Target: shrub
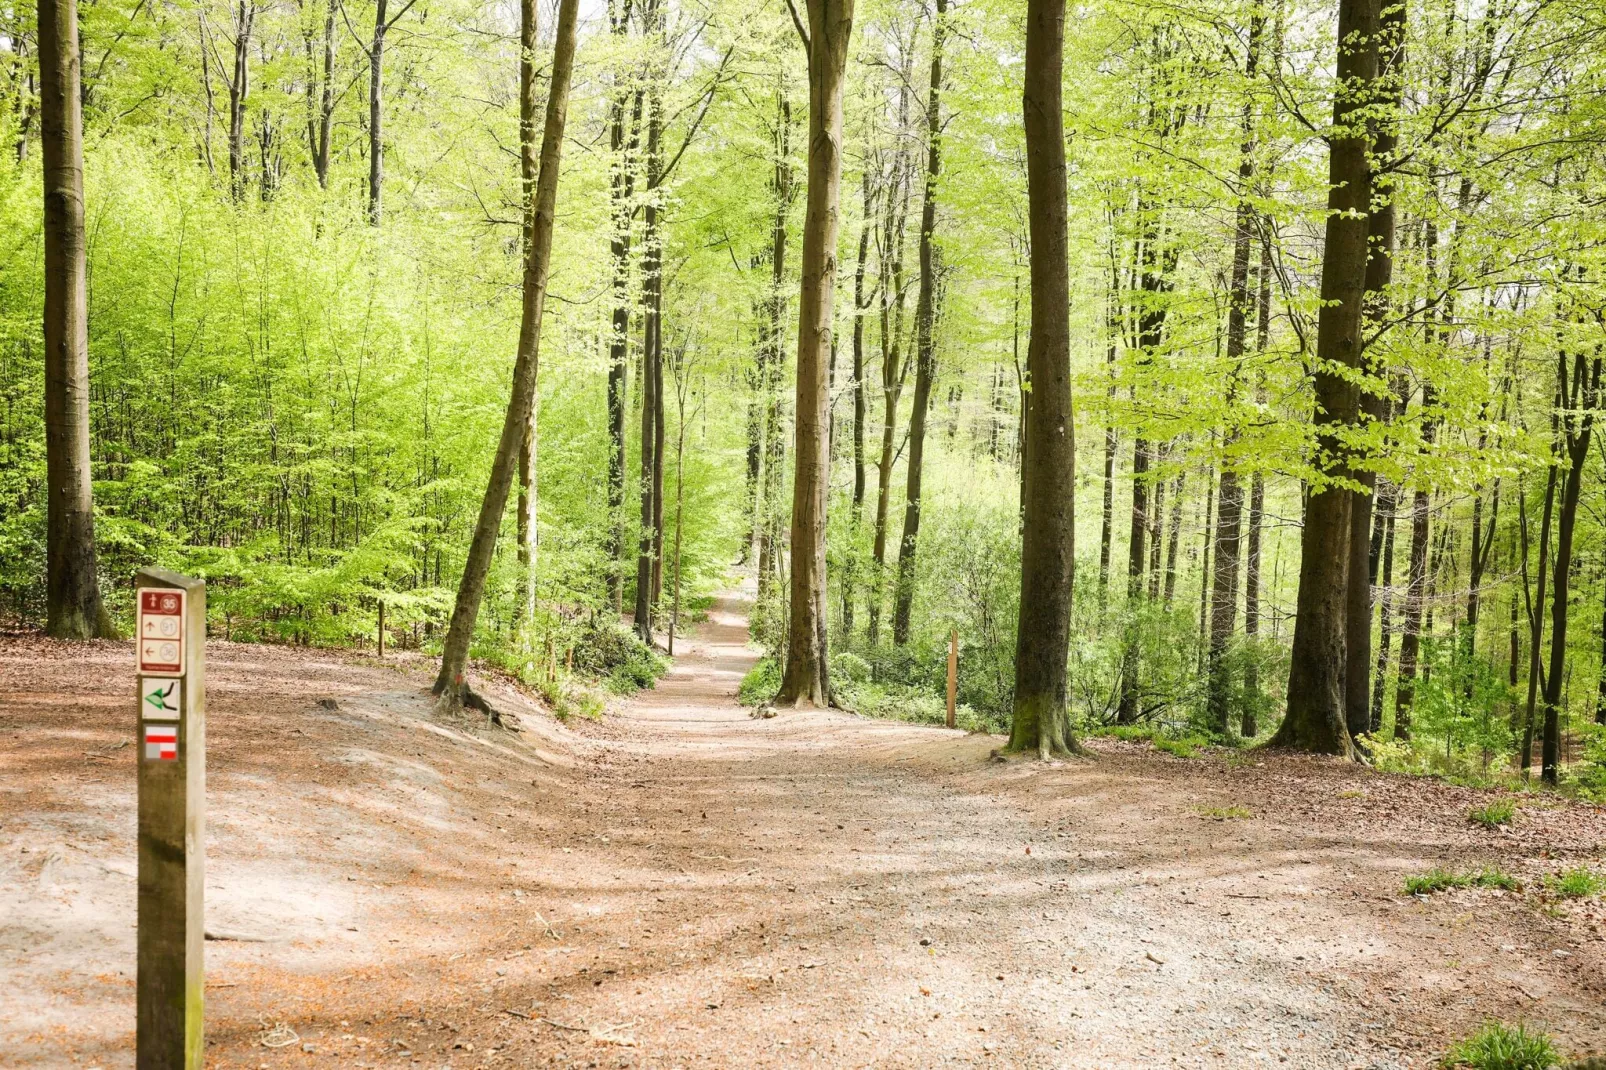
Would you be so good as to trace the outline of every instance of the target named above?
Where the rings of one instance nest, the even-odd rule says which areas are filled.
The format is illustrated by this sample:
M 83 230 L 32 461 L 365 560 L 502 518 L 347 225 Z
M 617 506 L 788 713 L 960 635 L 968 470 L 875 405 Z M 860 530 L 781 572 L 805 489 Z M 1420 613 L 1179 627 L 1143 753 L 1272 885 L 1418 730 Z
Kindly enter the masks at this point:
M 1531 1032 L 1522 1023 L 1512 1026 L 1493 1020 L 1487 1020 L 1477 1032 L 1457 1043 L 1444 1058 L 1442 1065 L 1449 1067 L 1464 1067 L 1473 1070 L 1548 1070 L 1561 1065 L 1561 1059 L 1548 1035 L 1538 1031 Z
M 738 701 L 744 705 L 756 706 L 772 700 L 779 690 L 782 678 L 781 669 L 775 659 L 767 657 L 759 660 L 743 679 L 738 690 Z
M 1509 823 L 1515 814 L 1515 803 L 1511 799 L 1502 797 L 1494 800 L 1483 806 L 1471 808 L 1466 816 L 1470 823 L 1493 829 Z

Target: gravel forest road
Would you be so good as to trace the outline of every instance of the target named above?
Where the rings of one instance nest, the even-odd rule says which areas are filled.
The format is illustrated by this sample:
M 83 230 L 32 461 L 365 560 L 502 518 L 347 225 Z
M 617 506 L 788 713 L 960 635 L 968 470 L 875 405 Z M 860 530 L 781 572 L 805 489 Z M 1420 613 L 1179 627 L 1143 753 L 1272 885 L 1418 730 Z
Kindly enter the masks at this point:
M 1404 897 L 1403 877 L 1430 867 L 1497 864 L 1529 881 L 1606 851 L 1606 812 L 1578 805 L 1529 803 L 1507 833 L 1469 827 L 1463 815 L 1479 793 L 1312 760 L 1255 753 L 1183 760 L 1139 744 L 1093 741 L 1093 759 L 1044 765 L 989 759 L 1000 739 L 813 710 L 756 720 L 733 697 L 752 662 L 741 596 L 729 595 L 683 644 L 668 676 L 600 721 L 559 725 L 502 689 L 492 693 L 525 721 L 520 734 L 434 718 L 422 693 L 430 664 L 224 644 L 209 652 L 211 765 L 208 942 L 209 1066 L 643 1067 L 1426 1067 L 1485 1016 L 1544 1023 L 1576 1055 L 1606 1049 L 1606 945 L 1601 907 L 1493 890 Z M 78 646 L 0 639 L 0 683 L 30 699 L 0 715 L 0 1065 L 131 1066 L 132 770 L 125 643 Z

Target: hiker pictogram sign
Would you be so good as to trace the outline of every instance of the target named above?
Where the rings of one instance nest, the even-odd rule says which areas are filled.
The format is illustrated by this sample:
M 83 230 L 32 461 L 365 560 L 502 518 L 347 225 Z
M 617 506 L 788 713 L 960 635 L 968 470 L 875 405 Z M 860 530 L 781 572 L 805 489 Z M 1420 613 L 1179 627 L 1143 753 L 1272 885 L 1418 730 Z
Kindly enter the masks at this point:
M 137 623 L 137 641 L 138 673 L 149 675 L 181 676 L 185 671 L 185 620 L 186 594 L 183 590 L 142 588 L 137 591 L 138 618 Z
M 177 678 L 152 677 L 141 679 L 141 716 L 147 720 L 178 720 L 181 713 L 181 683 Z

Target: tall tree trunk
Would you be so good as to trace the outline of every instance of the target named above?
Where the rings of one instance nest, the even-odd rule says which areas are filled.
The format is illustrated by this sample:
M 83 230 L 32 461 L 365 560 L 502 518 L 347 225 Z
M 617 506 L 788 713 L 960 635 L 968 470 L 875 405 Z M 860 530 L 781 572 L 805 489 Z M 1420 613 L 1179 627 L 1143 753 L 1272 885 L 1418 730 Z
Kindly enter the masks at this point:
M 234 50 L 232 72 L 229 82 L 230 95 L 229 138 L 230 190 L 234 201 L 243 200 L 245 183 L 245 106 L 249 91 L 249 51 L 257 8 L 254 2 L 247 0 L 237 0 L 233 38 Z
M 43 194 L 45 398 L 47 481 L 47 634 L 57 638 L 80 639 L 116 634 L 98 589 L 90 446 L 86 268 L 80 58 L 76 0 L 39 0 L 38 16 Z
M 450 707 L 461 706 L 468 653 L 516 467 L 516 457 L 536 395 L 541 324 L 549 270 L 563 138 L 576 45 L 578 0 L 560 0 L 535 198 L 535 215 L 529 251 L 524 264 L 523 296 L 519 340 L 509 404 L 443 648 L 441 667 L 433 690 Z
M 1344 446 L 1339 435 L 1357 420 L 1357 391 L 1335 367 L 1352 370 L 1360 365 L 1371 187 L 1364 113 L 1377 72 L 1378 0 L 1339 0 L 1337 70 L 1339 86 L 1334 99 L 1334 129 L 1329 138 L 1329 192 L 1318 321 L 1315 384 L 1318 463 L 1325 477 L 1337 477 L 1344 469 Z M 1301 565 L 1285 717 L 1271 745 L 1352 757 L 1353 747 L 1346 722 L 1347 598 L 1351 497 L 1344 489 L 1324 482 L 1314 486 L 1307 502 L 1301 540 Z
M 1258 652 L 1260 579 L 1262 554 L 1262 532 L 1264 512 L 1264 478 L 1259 470 L 1252 475 L 1247 520 L 1248 527 L 1245 568 L 1245 642 L 1249 650 L 1244 672 L 1244 704 L 1240 734 L 1247 739 L 1253 738 L 1259 731 L 1257 712 L 1261 697 Z M 1258 284 L 1257 351 L 1264 352 L 1269 342 L 1271 303 L 1271 259 L 1269 238 L 1262 233 Z M 1262 406 L 1267 400 L 1263 376 L 1256 385 L 1256 403 Z
M 1226 653 L 1233 637 L 1238 590 L 1239 548 L 1243 500 L 1242 487 L 1229 457 L 1222 466 L 1215 537 L 1215 570 L 1206 576 L 1211 589 L 1211 614 L 1208 631 L 1207 704 L 1210 724 L 1223 736 L 1229 735 L 1232 683 Z M 1252 310 L 1250 287 L 1250 257 L 1256 217 L 1249 198 L 1255 175 L 1255 118 L 1252 98 L 1244 99 L 1240 122 L 1241 138 L 1238 176 L 1239 186 L 1227 315 L 1226 354 L 1229 364 L 1228 404 L 1235 400 L 1242 378 L 1242 360 L 1247 348 L 1248 318 Z M 1257 8 L 1251 17 L 1245 57 L 1245 77 L 1252 85 L 1257 75 L 1265 15 Z M 1237 441 L 1237 428 L 1232 429 L 1227 444 L 1228 450 Z
M 525 259 L 529 257 L 534 225 L 534 199 L 537 167 L 535 50 L 537 45 L 537 19 L 536 0 L 520 0 L 520 168 L 523 241 L 521 246 Z M 532 402 L 520 444 L 518 463 L 517 531 L 522 620 L 525 625 L 533 623 L 537 601 L 536 576 L 538 539 L 536 465 L 539 394 L 538 384 L 536 396 Z
M 307 64 L 307 136 L 309 156 L 320 188 L 327 189 L 330 154 L 330 140 L 336 96 L 333 81 L 337 46 L 336 23 L 341 0 L 327 0 L 325 5 L 320 48 L 315 49 L 309 27 L 305 40 Z M 319 66 L 319 51 L 321 51 L 321 73 Z
M 868 638 L 873 645 L 879 641 L 886 558 L 886 543 L 893 467 L 895 460 L 897 413 L 907 372 L 906 361 L 902 347 L 904 300 L 903 267 L 904 234 L 908 197 L 908 186 L 901 154 L 894 166 L 894 175 L 883 222 L 880 319 L 883 410 L 881 447 L 878 465 L 878 493 L 872 543 L 872 579 L 868 610 Z
M 870 167 L 865 166 L 862 177 L 862 216 L 855 273 L 852 366 L 853 411 L 854 415 L 852 449 L 854 478 L 850 516 L 850 542 L 842 583 L 843 610 L 842 623 L 844 635 L 851 637 L 854 627 L 855 586 L 859 561 L 859 539 L 867 481 L 864 426 L 867 414 L 864 351 L 864 314 L 867 307 L 864 293 L 873 214 L 873 199 Z
M 916 305 L 916 375 L 911 416 L 904 523 L 894 602 L 894 644 L 902 647 L 909 638 L 922 499 L 923 457 L 927 417 L 936 367 L 934 352 L 934 322 L 936 317 L 937 255 L 934 246 L 937 188 L 941 170 L 941 142 L 940 99 L 947 0 L 936 0 L 934 18 L 927 118 L 928 157 L 922 211 L 919 255 L 921 276 Z
M 1536 701 L 1541 678 L 1541 651 L 1544 621 L 1543 610 L 1545 599 L 1551 528 L 1553 518 L 1558 465 L 1553 461 L 1548 470 L 1541 525 L 1535 597 L 1526 605 L 1530 629 L 1527 690 L 1520 764 L 1523 776 L 1527 777 L 1531 768 Z M 1522 542 L 1522 576 L 1525 598 L 1530 588 L 1528 566 L 1529 554 L 1525 497 L 1519 488 L 1520 531 Z M 1552 415 L 1552 441 L 1559 435 L 1559 415 Z M 1565 399 L 1558 393 L 1555 404 L 1558 410 Z
M 640 448 L 640 514 L 634 614 L 635 629 L 642 641 L 651 645 L 661 582 L 662 525 L 662 484 L 665 438 L 662 339 L 662 242 L 659 201 L 656 192 L 662 172 L 662 101 L 656 80 L 646 91 L 645 186 L 651 193 L 644 208 L 642 278 L 643 292 Z M 660 7 L 656 0 L 649 0 L 644 17 L 647 36 L 657 41 L 660 28 Z
M 1566 642 L 1568 626 L 1568 598 L 1573 542 L 1584 466 L 1588 458 L 1595 409 L 1598 404 L 1603 360 L 1597 355 L 1592 361 L 1581 350 L 1574 357 L 1569 385 L 1566 353 L 1558 353 L 1558 394 L 1568 401 L 1561 423 L 1569 464 L 1564 480 L 1557 523 L 1557 540 L 1552 597 L 1552 628 L 1549 665 L 1544 688 L 1544 721 L 1542 741 L 1542 779 L 1553 787 L 1559 780 L 1560 742 L 1559 714 L 1565 681 Z
M 1602 645 L 1601 669 L 1598 678 L 1596 704 L 1594 718 L 1597 724 L 1606 725 L 1606 598 L 1603 598 L 1602 623 L 1601 629 Z M 1515 627 L 1512 631 L 1513 641 L 1513 664 L 1515 661 Z M 1513 602 L 1513 618 L 1515 618 L 1515 602 Z
M 1393 633 L 1395 599 L 1392 593 L 1392 583 L 1396 530 L 1396 513 L 1399 497 L 1399 487 L 1388 481 L 1384 486 L 1379 504 L 1384 529 L 1381 541 L 1381 562 L 1378 586 L 1381 593 L 1380 626 L 1380 637 L 1373 683 L 1369 703 L 1367 732 L 1375 736 L 1380 731 Z
M 1166 548 L 1163 594 L 1163 603 L 1166 608 L 1170 608 L 1174 599 L 1178 548 L 1180 543 L 1182 510 L 1184 501 L 1184 491 L 1186 484 L 1186 471 L 1179 471 L 1172 489 L 1172 499 Z
M 369 50 L 370 70 L 369 103 L 369 154 L 368 217 L 370 225 L 379 226 L 382 216 L 383 152 L 383 52 L 388 25 L 386 19 L 388 0 L 376 0 L 375 24 Z
M 830 346 L 837 239 L 840 222 L 840 182 L 842 131 L 842 91 L 853 21 L 854 0 L 808 0 L 810 101 L 807 203 L 803 236 L 795 415 L 795 468 L 790 542 L 791 550 L 789 617 L 786 665 L 777 705 L 828 704 L 829 700 L 825 533 L 828 485 L 826 363 Z
M 1362 332 L 1373 331 L 1386 319 L 1387 290 L 1391 282 L 1395 239 L 1395 211 L 1391 170 L 1397 144 L 1396 115 L 1401 105 L 1406 8 L 1404 0 L 1388 0 L 1378 6 L 1377 78 L 1382 87 L 1384 114 L 1373 119 L 1372 156 L 1377 172 L 1371 175 L 1371 207 L 1367 219 L 1368 260 L 1366 264 Z M 1355 464 L 1353 474 L 1362 489 L 1350 494 L 1350 525 L 1345 600 L 1345 713 L 1347 730 L 1353 739 L 1371 730 L 1370 681 L 1373 589 L 1372 578 L 1375 571 L 1370 548 L 1376 474 L 1368 465 Z M 1358 411 L 1363 421 L 1380 422 L 1388 418 L 1387 396 L 1376 388 L 1361 390 Z M 1364 351 L 1360 359 L 1374 377 L 1384 373 Z
M 622 610 L 625 564 L 626 429 L 631 294 L 630 283 L 631 227 L 635 174 L 630 154 L 634 147 L 636 123 L 631 122 L 627 131 L 627 107 L 631 95 L 628 85 L 620 86 L 617 70 L 609 112 L 611 233 L 610 244 L 612 306 L 607 387 L 607 404 L 609 435 L 608 480 L 609 526 L 606 549 L 608 557 L 607 587 L 616 614 Z M 631 23 L 632 0 L 624 0 L 620 13 L 609 3 L 610 32 L 618 39 L 627 34 Z
M 1118 448 L 1118 436 L 1113 416 L 1107 416 L 1104 434 L 1103 477 L 1101 509 L 1099 574 L 1099 609 L 1101 622 L 1106 609 L 1113 536 L 1113 504 L 1115 465 Z M 1107 411 L 1113 411 L 1116 391 L 1115 372 L 1120 330 L 1116 305 L 1119 295 L 1119 280 L 1113 269 L 1111 283 L 1107 299 L 1109 303 L 1106 315 L 1107 344 L 1106 349 L 1106 375 L 1108 382 L 1106 393 Z
M 759 574 L 758 587 L 761 596 L 769 593 L 772 582 L 782 574 L 783 547 L 781 503 L 784 487 L 785 439 L 785 405 L 784 398 L 786 343 L 786 302 L 784 290 L 788 244 L 788 216 L 794 193 L 790 149 L 792 114 L 789 100 L 778 98 L 771 191 L 774 197 L 770 258 L 771 276 L 765 303 L 761 342 L 765 407 L 763 419 L 762 463 L 757 524 Z
M 1009 750 L 1035 752 L 1042 758 L 1080 750 L 1072 733 L 1066 695 L 1074 560 L 1074 431 L 1070 375 L 1068 217 L 1062 107 L 1065 0 L 1028 0 L 1023 100 L 1031 247 L 1031 326 L 1027 362 L 1029 380 L 1027 433 L 1023 463 L 1022 563 L 1013 712 Z
M 1411 540 L 1404 626 L 1401 639 L 1399 672 L 1396 686 L 1394 735 L 1396 739 L 1409 739 L 1420 650 L 1428 569 L 1427 565 L 1430 513 L 1430 492 L 1419 487 L 1414 493 L 1411 511 Z M 1423 404 L 1426 409 L 1431 402 L 1431 388 L 1425 386 Z

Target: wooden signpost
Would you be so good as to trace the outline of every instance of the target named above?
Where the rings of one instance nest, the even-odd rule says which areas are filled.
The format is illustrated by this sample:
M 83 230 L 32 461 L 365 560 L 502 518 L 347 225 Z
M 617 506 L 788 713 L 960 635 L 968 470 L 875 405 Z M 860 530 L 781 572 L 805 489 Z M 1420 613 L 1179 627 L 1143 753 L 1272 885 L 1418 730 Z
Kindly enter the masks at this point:
M 145 568 L 136 577 L 136 625 L 138 765 L 138 876 L 136 1015 L 136 1067 L 140 1070 L 201 1070 L 203 1063 L 203 981 L 205 800 L 205 583 L 163 569 Z
M 952 628 L 951 632 L 947 671 L 946 716 L 946 727 L 954 728 L 956 723 L 957 675 L 958 643 L 957 628 Z

